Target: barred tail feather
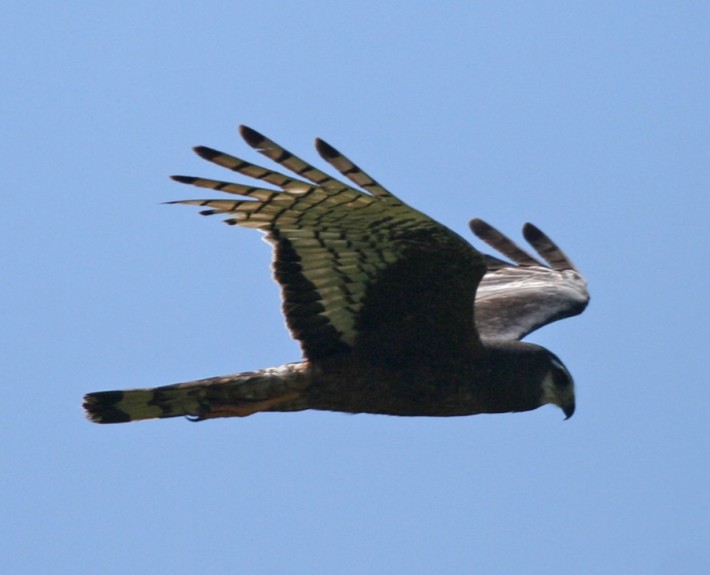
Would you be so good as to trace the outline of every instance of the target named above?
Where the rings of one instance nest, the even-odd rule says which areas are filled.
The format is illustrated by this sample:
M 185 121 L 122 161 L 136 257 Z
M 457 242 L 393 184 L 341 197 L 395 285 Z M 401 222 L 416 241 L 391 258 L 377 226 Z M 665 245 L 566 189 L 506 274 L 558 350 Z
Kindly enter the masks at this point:
M 88 393 L 85 397 L 83 405 L 88 419 L 97 423 L 120 423 L 140 420 L 186 416 L 196 421 L 221 417 L 246 416 L 259 411 L 295 411 L 307 408 L 300 396 L 308 381 L 305 362 L 257 371 L 211 378 L 153 388 Z

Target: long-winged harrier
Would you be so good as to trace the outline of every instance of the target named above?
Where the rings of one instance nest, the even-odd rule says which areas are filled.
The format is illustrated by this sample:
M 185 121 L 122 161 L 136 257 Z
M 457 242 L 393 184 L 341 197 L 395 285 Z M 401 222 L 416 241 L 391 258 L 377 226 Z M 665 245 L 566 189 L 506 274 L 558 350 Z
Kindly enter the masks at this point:
M 187 416 L 195 420 L 248 415 L 261 411 L 298 411 L 308 409 L 410 416 L 446 416 L 527 411 L 549 403 L 558 405 L 569 418 L 575 410 L 574 380 L 559 358 L 543 347 L 518 341 L 530 332 L 550 322 L 581 313 L 589 301 L 585 280 L 561 250 L 535 226 L 526 223 L 522 234 L 546 263 L 539 261 L 485 222 L 475 219 L 469 223 L 474 234 L 511 260 L 511 263 L 479 252 L 456 233 L 404 203 L 328 144 L 316 139 L 318 154 L 358 187 L 350 186 L 327 175 L 255 131 L 243 126 L 240 134 L 251 147 L 300 177 L 283 174 L 206 147 L 195 148 L 197 155 L 220 166 L 274 186 L 266 188 L 186 176 L 173 176 L 177 182 L 233 194 L 239 199 L 191 200 L 173 202 L 206 207 L 202 215 L 225 214 L 227 223 L 261 230 L 274 248 L 274 275 L 281 287 L 286 324 L 303 349 L 304 361 L 271 368 L 148 389 L 96 392 L 85 396 L 84 407 L 90 420 L 100 423 L 117 423 L 143 419 Z

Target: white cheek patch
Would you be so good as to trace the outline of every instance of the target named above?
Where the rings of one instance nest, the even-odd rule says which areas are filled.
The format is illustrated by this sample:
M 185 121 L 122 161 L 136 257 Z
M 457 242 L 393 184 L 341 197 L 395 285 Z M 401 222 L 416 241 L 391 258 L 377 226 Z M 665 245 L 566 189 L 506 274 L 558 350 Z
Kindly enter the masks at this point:
M 549 369 L 542 382 L 542 387 L 543 391 L 542 398 L 542 405 L 551 403 L 559 406 L 560 402 L 558 391 L 555 385 L 553 372 Z
M 571 375 L 564 365 L 554 357 L 550 358 L 551 367 L 545 375 L 542 382 L 542 405 L 549 403 L 562 407 L 574 401 L 574 384 Z M 566 376 L 568 383 L 567 385 L 559 385 L 557 382 L 562 374 Z

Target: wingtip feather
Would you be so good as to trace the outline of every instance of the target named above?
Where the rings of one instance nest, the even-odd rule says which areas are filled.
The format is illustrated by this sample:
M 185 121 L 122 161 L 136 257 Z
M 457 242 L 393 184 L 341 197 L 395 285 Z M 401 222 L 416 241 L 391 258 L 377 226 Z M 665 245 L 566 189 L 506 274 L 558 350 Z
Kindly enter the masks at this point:
M 523 235 L 526 240 L 527 241 L 532 244 L 537 241 L 544 238 L 549 241 L 549 239 L 538 227 L 531 223 L 528 222 L 523 225 Z
M 315 145 L 316 149 L 323 159 L 327 161 L 330 159 L 335 158 L 341 155 L 335 148 L 320 138 L 315 138 Z
M 257 148 L 258 149 L 261 145 L 267 138 L 263 135 L 257 131 L 245 125 L 240 125 L 239 130 L 240 134 L 247 144 L 253 148 Z
M 216 157 L 222 155 L 222 153 L 212 148 L 205 146 L 197 146 L 193 147 L 194 154 L 195 153 L 202 158 L 208 161 L 212 161 Z
M 480 237 L 481 234 L 485 234 L 494 228 L 492 226 L 483 220 L 478 218 L 474 218 L 469 221 L 469 226 L 471 230 L 476 236 Z
M 541 263 L 507 236 L 486 222 L 477 218 L 473 218 L 469 223 L 470 228 L 477 237 L 519 265 L 535 266 Z
M 570 269 L 577 271 L 573 263 L 556 243 L 546 234 L 534 225 L 530 223 L 526 223 L 523 228 L 523 234 L 527 242 L 533 246 L 540 256 L 549 264 L 551 268 L 558 271 Z
M 185 184 L 190 184 L 194 183 L 197 179 L 197 178 L 189 176 L 177 175 L 171 175 L 170 178 L 174 181 Z

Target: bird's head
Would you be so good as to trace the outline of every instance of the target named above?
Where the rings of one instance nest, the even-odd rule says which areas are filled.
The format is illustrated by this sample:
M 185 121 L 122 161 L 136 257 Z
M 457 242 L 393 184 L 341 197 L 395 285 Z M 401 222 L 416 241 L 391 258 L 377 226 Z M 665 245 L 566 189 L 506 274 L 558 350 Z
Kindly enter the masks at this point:
M 575 410 L 575 395 L 573 378 L 568 370 L 561 361 L 554 354 L 550 353 L 549 369 L 543 379 L 542 387 L 543 391 L 542 396 L 542 405 L 550 403 L 560 407 L 568 419 L 572 416 Z

